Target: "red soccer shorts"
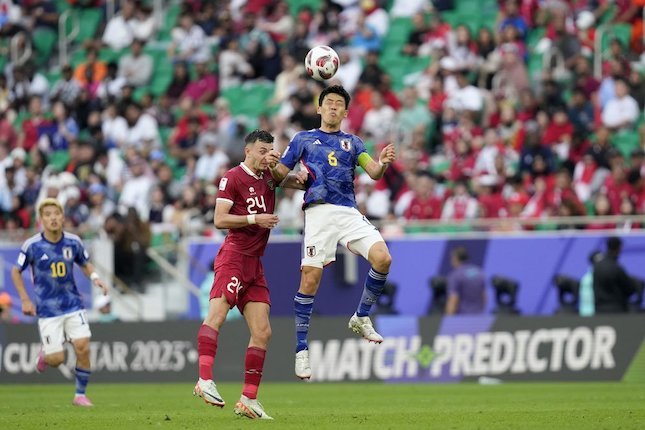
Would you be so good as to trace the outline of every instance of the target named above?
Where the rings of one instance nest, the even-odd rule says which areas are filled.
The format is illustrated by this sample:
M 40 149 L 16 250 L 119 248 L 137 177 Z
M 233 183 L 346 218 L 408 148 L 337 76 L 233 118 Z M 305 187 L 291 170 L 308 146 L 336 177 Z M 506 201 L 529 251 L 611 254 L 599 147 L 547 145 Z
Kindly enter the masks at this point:
M 215 276 L 210 294 L 211 299 L 224 296 L 232 309 L 236 305 L 241 313 L 248 302 L 261 302 L 271 305 L 268 287 L 260 257 L 244 255 L 236 252 L 220 250 L 215 261 Z

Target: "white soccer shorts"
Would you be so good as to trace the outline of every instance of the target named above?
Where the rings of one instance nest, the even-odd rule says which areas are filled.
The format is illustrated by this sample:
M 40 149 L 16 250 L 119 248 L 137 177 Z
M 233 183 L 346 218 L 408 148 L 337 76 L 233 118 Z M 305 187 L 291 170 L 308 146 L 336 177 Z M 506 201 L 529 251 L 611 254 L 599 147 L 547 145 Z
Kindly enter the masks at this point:
M 91 337 L 91 333 L 85 310 L 80 310 L 54 317 L 40 318 L 38 321 L 39 329 L 45 355 L 53 354 L 65 350 L 63 345 L 66 340 L 71 341 Z
M 320 204 L 305 208 L 305 221 L 302 266 L 322 267 L 336 260 L 337 243 L 354 253 L 360 255 L 367 259 L 370 248 L 376 243 L 384 241 L 379 231 L 356 208 L 327 204 Z

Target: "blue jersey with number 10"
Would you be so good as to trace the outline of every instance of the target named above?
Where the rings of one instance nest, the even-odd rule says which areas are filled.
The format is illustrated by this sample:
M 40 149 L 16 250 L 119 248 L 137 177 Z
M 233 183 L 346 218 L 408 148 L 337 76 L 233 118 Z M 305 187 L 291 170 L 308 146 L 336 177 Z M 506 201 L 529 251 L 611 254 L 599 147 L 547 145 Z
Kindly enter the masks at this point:
M 356 207 L 354 187 L 354 174 L 360 153 L 366 152 L 364 143 L 357 136 L 340 131 L 332 133 L 327 133 L 317 129 L 299 132 L 293 138 L 282 156 L 281 163 L 290 169 L 294 168 L 298 161 L 302 162 L 309 174 L 308 186 L 304 200 L 304 207 L 314 203 L 326 203 L 343 206 Z
M 17 265 L 21 272 L 31 265 L 36 299 L 36 308 L 38 317 L 42 318 L 58 316 L 75 311 L 83 309 L 82 299 L 75 283 L 73 273 L 73 263 L 83 266 L 88 262 L 88 254 L 78 236 L 64 232 L 62 239 L 55 243 L 49 242 L 42 233 L 33 236 L 24 243 L 18 258 Z

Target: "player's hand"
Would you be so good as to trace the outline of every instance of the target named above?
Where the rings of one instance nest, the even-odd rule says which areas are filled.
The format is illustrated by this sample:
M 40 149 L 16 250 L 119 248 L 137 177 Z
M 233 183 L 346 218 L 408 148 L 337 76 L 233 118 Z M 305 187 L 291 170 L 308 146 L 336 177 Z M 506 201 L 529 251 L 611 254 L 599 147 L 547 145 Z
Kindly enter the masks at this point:
M 257 214 L 255 216 L 256 224 L 263 228 L 271 229 L 275 227 L 279 221 L 278 216 L 271 214 Z
M 393 143 L 389 143 L 381 152 L 379 157 L 379 161 L 383 164 L 386 165 L 390 164 L 394 162 L 396 158 L 396 154 Z
M 24 315 L 30 316 L 34 316 L 36 315 L 36 311 L 35 307 L 31 301 L 31 300 L 27 299 L 27 300 L 22 302 L 22 311 Z
M 266 154 L 265 159 L 270 168 L 273 169 L 280 161 L 281 156 L 279 152 L 276 150 L 271 150 Z
M 296 182 L 301 185 L 305 185 L 308 179 L 308 172 L 305 170 L 299 170 L 295 175 Z
M 103 295 L 108 295 L 109 289 L 109 287 L 103 280 L 99 279 L 95 279 L 97 280 L 93 281 L 94 285 L 102 289 Z

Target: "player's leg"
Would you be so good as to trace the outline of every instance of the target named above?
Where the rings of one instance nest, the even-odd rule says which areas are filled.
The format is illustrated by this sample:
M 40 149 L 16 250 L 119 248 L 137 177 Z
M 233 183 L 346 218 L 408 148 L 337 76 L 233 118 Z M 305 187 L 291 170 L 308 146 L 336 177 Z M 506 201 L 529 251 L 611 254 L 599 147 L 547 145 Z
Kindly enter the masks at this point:
M 78 406 L 89 407 L 93 406 L 92 402 L 87 398 L 86 393 L 87 387 L 91 373 L 90 352 L 90 345 L 91 333 L 86 314 L 84 310 L 79 311 L 68 314 L 64 321 L 64 328 L 66 334 L 74 348 L 76 358 L 75 375 L 75 396 L 72 404 Z
M 92 402 L 87 398 L 86 393 L 87 387 L 91 373 L 90 354 L 90 337 L 87 338 L 72 340 L 73 345 L 76 357 L 75 380 L 76 389 L 73 404 L 77 406 L 82 406 L 89 407 L 93 406 Z
M 295 324 L 296 328 L 296 344 L 295 375 L 301 379 L 309 379 L 312 373 L 309 361 L 308 340 L 307 341 L 315 295 L 319 286 L 323 271 L 322 267 L 305 266 L 301 266 L 301 282 L 300 287 L 294 299 Z
M 225 296 L 221 295 L 210 299 L 208 313 L 198 333 L 198 354 L 199 378 L 193 391 L 193 395 L 198 395 L 203 398 L 205 402 L 211 405 L 222 407 L 225 405 L 225 401 L 219 393 L 213 380 L 213 365 L 217 351 L 219 331 L 225 320 L 228 312 L 230 308 L 230 304 Z
M 369 314 L 373 304 L 377 302 L 385 286 L 392 259 L 388 249 L 382 237 L 376 228 L 363 216 L 356 209 L 348 209 L 354 214 L 346 216 L 346 224 L 347 234 L 343 237 L 342 242 L 349 250 L 364 257 L 370 262 L 371 266 L 366 278 L 362 295 L 355 314 L 351 318 L 349 322 L 349 328 L 369 341 L 379 343 L 384 339 L 374 329 Z
M 59 317 L 39 318 L 38 323 L 42 346 L 39 352 L 36 366 L 36 370 L 40 373 L 45 371 L 47 366 L 53 367 L 57 367 L 65 361 L 64 343 L 65 339 L 64 328 L 64 315 Z
M 384 288 L 391 262 L 391 257 L 385 242 L 376 242 L 370 248 L 368 252 L 368 260 L 371 264 L 371 268 L 367 275 L 361 300 L 357 309 L 357 316 L 361 317 L 368 316 L 372 306 L 378 299 Z
M 243 314 L 247 322 L 251 335 L 245 358 L 245 371 L 243 391 L 240 399 L 236 404 L 234 412 L 238 415 L 242 415 L 254 419 L 272 419 L 264 410 L 263 406 L 257 401 L 257 395 L 262 376 L 267 347 L 271 337 L 271 328 L 269 320 L 269 312 L 270 306 L 266 303 L 253 301 L 247 303 L 243 308 Z
M 303 254 L 301 265 L 301 280 L 299 289 L 294 299 L 294 307 L 296 331 L 296 348 L 295 371 L 297 377 L 308 380 L 311 376 L 307 338 L 314 304 L 314 298 L 320 284 L 324 265 L 334 262 L 339 233 L 334 221 L 335 205 L 320 205 L 305 209 L 305 224 Z

